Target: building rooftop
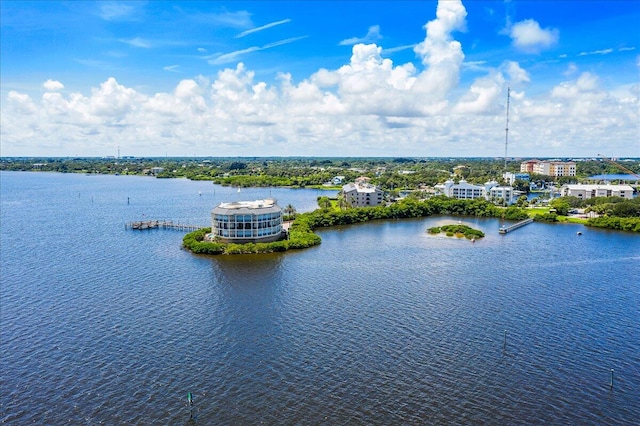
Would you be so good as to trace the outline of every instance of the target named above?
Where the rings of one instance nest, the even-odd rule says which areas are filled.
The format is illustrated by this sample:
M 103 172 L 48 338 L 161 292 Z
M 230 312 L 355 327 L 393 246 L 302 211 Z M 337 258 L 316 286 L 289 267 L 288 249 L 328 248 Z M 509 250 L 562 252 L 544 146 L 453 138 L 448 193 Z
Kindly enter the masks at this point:
M 360 183 L 349 183 L 343 186 L 343 191 L 346 192 L 353 191 L 354 189 L 361 193 L 365 193 L 368 192 L 372 193 L 376 192 L 377 188 L 377 187 L 371 184 L 365 183 L 364 184 Z
M 629 185 L 609 184 L 566 184 L 562 186 L 570 189 L 585 190 L 598 190 L 602 189 L 613 190 L 618 190 L 633 191 L 633 187 Z
M 244 201 L 238 201 L 223 203 L 214 208 L 215 212 L 221 214 L 253 213 L 257 210 L 261 210 L 263 212 L 268 211 L 277 212 L 282 210 L 276 203 L 276 199 L 262 199 L 264 200 Z

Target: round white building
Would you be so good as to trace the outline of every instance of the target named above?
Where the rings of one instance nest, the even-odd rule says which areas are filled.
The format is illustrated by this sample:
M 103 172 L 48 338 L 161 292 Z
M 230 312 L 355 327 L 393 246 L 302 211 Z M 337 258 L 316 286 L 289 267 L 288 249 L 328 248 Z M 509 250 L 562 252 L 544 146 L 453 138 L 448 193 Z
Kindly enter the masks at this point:
M 283 237 L 282 210 L 276 203 L 276 199 L 265 199 L 252 201 L 242 201 L 222 203 L 213 209 L 211 213 L 212 218 L 211 237 L 219 239 L 224 242 L 244 243 L 253 242 L 269 242 L 278 240 Z

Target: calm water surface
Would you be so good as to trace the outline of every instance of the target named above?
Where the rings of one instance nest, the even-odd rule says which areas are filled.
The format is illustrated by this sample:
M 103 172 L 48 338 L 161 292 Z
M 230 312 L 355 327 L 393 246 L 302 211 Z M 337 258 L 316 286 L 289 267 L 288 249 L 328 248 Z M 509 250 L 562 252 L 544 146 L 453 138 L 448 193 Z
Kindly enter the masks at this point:
M 631 174 L 601 174 L 599 175 L 594 175 L 589 177 L 589 179 L 600 180 L 618 180 L 635 181 L 639 180 L 637 179 L 639 178 Z
M 310 249 L 274 255 L 227 257 L 194 256 L 180 247 L 183 232 L 161 230 L 125 231 L 125 222 L 149 218 L 208 225 L 210 210 L 221 201 L 275 197 L 281 206 L 292 204 L 300 211 L 314 210 L 320 190 L 232 189 L 201 182 L 120 176 L 93 176 L 37 173 L 1 173 L 0 421 L 9 424 L 272 424 L 417 424 L 554 424 L 633 425 L 640 415 L 640 236 L 570 225 L 532 224 L 505 236 L 498 234 L 500 220 L 445 217 L 371 223 L 320 231 L 322 245 Z M 484 231 L 487 237 L 475 243 L 426 235 L 427 227 L 459 221 Z M 193 419 L 189 420 L 188 391 L 194 393 Z M 615 369 L 614 386 L 610 389 L 611 369 Z

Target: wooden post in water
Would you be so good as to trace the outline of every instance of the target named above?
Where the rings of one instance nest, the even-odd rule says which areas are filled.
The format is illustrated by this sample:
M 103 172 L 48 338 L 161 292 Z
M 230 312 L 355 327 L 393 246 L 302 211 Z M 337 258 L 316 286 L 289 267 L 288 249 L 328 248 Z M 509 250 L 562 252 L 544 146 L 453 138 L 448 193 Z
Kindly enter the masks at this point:
M 610 390 L 614 389 L 613 388 L 614 378 L 614 369 L 611 369 L 610 384 Z

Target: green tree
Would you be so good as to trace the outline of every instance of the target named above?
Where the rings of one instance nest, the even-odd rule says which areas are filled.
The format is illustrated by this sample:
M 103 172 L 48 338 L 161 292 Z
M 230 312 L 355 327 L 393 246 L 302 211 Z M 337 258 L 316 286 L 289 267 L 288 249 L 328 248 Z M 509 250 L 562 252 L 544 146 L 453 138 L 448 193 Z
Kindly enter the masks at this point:
M 516 204 L 517 207 L 527 207 L 529 203 L 528 202 L 527 197 L 526 195 L 522 195 L 517 199 Z
M 324 196 L 318 197 L 318 201 L 317 199 L 318 205 L 319 207 L 324 210 L 327 210 L 331 208 L 331 201 L 328 197 Z
M 583 201 L 577 197 L 573 196 L 568 196 L 566 197 L 560 197 L 565 200 L 566 200 L 570 207 L 573 208 L 577 208 L 582 207 Z
M 640 198 L 636 198 L 631 200 L 627 200 L 614 204 L 612 210 L 612 215 L 619 217 L 640 217 Z
M 569 203 L 564 197 L 559 197 L 561 198 L 556 198 L 550 201 L 549 205 L 556 210 L 556 214 L 564 216 L 567 215 L 570 208 L 570 204 Z
M 525 192 L 529 193 L 529 182 L 521 179 L 516 179 L 513 184 L 513 188 L 516 190 Z
M 247 167 L 246 163 L 237 161 L 233 161 L 229 166 L 229 170 L 239 170 L 244 169 Z

